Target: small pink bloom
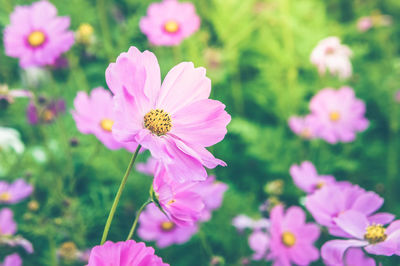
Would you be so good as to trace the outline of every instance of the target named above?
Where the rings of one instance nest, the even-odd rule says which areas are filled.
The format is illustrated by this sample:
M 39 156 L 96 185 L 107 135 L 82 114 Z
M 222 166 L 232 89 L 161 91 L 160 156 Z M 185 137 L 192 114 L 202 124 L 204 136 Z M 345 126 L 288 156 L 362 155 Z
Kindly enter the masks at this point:
M 344 240 L 335 240 L 329 241 L 322 246 L 321 253 L 324 261 L 333 265 L 340 265 L 343 261 L 343 257 L 346 250 L 353 247 L 356 248 L 363 247 L 366 252 L 375 255 L 381 255 L 385 256 L 400 255 L 400 219 L 393 222 L 386 228 L 381 224 L 370 222 L 366 215 L 356 211 L 348 211 L 335 219 L 336 224 L 344 231 L 348 234 L 350 239 Z
M 144 243 L 138 243 L 132 240 L 127 241 L 114 243 L 110 241 L 105 242 L 102 246 L 95 246 L 91 251 L 89 261 L 87 266 L 100 266 L 104 265 L 123 266 L 145 266 L 149 265 L 156 266 L 165 266 L 170 265 L 162 262 L 162 259 L 154 254 L 154 249 L 150 247 L 146 247 Z
M 349 87 L 343 87 L 338 90 L 327 88 L 322 90 L 310 100 L 310 105 L 311 115 L 315 121 L 318 133 L 318 137 L 322 138 L 330 143 L 345 142 L 349 142 L 354 141 L 357 132 L 365 131 L 369 124 L 368 120 L 364 117 L 366 109 L 365 104 L 362 100 L 356 98 L 353 89 Z
M 293 180 L 297 187 L 298 187 L 307 193 L 312 193 L 326 185 L 336 184 L 335 177 L 328 175 L 318 175 L 317 171 L 315 167 L 312 163 L 308 161 L 303 161 L 300 166 L 295 164 L 290 167 L 290 175 L 292 176 Z
M 21 178 L 19 178 L 12 183 L 10 184 L 4 181 L 0 181 L 0 203 L 14 204 L 19 202 L 26 198 L 26 197 L 30 196 L 33 190 L 33 186 L 27 183 Z
M 28 90 L 24 90 L 20 89 L 9 90 L 7 85 L 0 85 L 0 100 L 5 100 L 10 103 L 13 103 L 15 98 L 21 98 L 25 97 L 30 98 L 34 97 L 32 92 Z
M 333 75 L 338 75 L 342 79 L 349 78 L 352 74 L 352 66 L 350 60 L 351 55 L 352 57 L 352 52 L 348 46 L 342 45 L 338 37 L 329 37 L 320 41 L 313 51 L 312 51 L 310 59 L 312 64 L 316 65 L 319 71 L 320 75 L 324 75 L 327 70 Z
M 308 115 L 309 116 L 303 117 L 293 116 L 289 118 L 289 122 L 288 123 L 291 130 L 297 135 L 305 139 L 312 139 L 316 137 L 316 133 L 315 120 L 311 119 L 312 118 Z
M 226 127 L 232 117 L 225 111 L 225 105 L 218 101 L 208 99 L 211 89 L 211 81 L 205 76 L 206 72 L 204 68 L 194 68 L 193 63 L 184 62 L 174 67 L 167 75 L 161 86 L 160 69 L 157 60 L 153 53 L 146 51 L 142 53 L 135 47 L 131 47 L 127 53 L 122 53 L 117 59 L 116 63 L 110 64 L 106 71 L 106 80 L 109 87 L 115 96 L 116 118 L 113 128 L 113 135 L 118 141 L 138 143 L 150 151 L 154 158 L 161 161 L 165 166 L 170 175 L 182 182 L 186 180 L 204 180 L 208 176 L 204 167 L 213 168 L 219 165 L 227 165 L 222 161 L 216 158 L 205 148 L 220 142 L 227 132 Z
M 12 255 L 6 256 L 3 263 L 0 263 L 0 266 L 22 266 L 22 260 L 18 254 L 17 253 L 13 253 Z
M 200 18 L 196 13 L 194 5 L 191 3 L 181 3 L 176 0 L 165 0 L 160 3 L 153 3 L 149 6 L 147 16 L 142 18 L 140 22 L 140 29 L 148 38 L 151 44 L 161 46 L 170 46 L 179 45 L 183 40 L 191 35 L 199 29 L 200 25 Z
M 363 17 L 359 19 L 358 19 L 357 23 L 357 27 L 360 32 L 364 32 L 368 30 L 373 27 L 373 22 L 371 18 L 372 17 Z
M 14 220 L 13 217 L 13 212 L 8 208 L 4 208 L 0 210 L 0 236 L 3 235 L 14 235 L 17 230 L 17 225 Z
M 194 192 L 195 188 L 198 184 L 198 182 L 190 181 L 182 183 L 176 181 L 170 177 L 164 169 L 162 169 L 156 173 L 153 183 L 153 188 L 156 196 L 162 208 L 167 214 L 171 220 L 171 221 L 180 226 L 193 226 L 202 216 L 205 206 L 202 197 L 199 193 Z
M 0 244 L 5 245 L 11 247 L 20 247 L 24 248 L 26 252 L 30 254 L 34 252 L 34 250 L 32 244 L 32 243 L 25 239 L 20 236 L 11 236 L 13 237 L 8 236 L 7 238 L 2 238 L 0 242 Z M 1 223 L 0 225 L 1 227 Z
M 271 219 L 270 238 L 270 251 L 268 258 L 274 260 L 274 265 L 289 266 L 293 264 L 302 265 L 307 265 L 314 261 L 318 260 L 319 256 L 319 250 L 312 244 L 319 238 L 320 230 L 314 223 L 306 223 L 306 216 L 304 211 L 298 207 L 290 207 L 285 215 L 283 205 L 278 205 L 272 209 L 270 219 Z
M 52 65 L 59 56 L 70 49 L 74 42 L 74 36 L 73 32 L 68 30 L 70 23 L 69 17 L 61 17 L 57 16 L 57 10 L 54 5 L 47 1 L 44 0 L 36 2 L 29 6 L 17 6 L 14 11 L 10 16 L 11 24 L 7 26 L 4 32 L 4 42 L 6 55 L 20 59 L 20 66 L 24 68 L 32 66 L 39 66 Z
M 248 242 L 250 247 L 254 252 L 253 256 L 251 257 L 255 260 L 260 260 L 264 258 L 266 258 L 268 249 L 269 249 L 270 239 L 268 234 L 267 233 L 260 230 L 255 230 L 249 237 Z
M 146 208 L 144 212 L 140 215 L 139 220 L 138 236 L 144 240 L 149 241 L 156 241 L 156 245 L 160 248 L 164 248 L 173 244 L 181 244 L 187 242 L 198 230 L 198 226 L 194 224 L 190 226 L 180 226 L 176 224 L 172 221 L 153 204 L 149 204 Z
M 137 144 L 133 143 L 122 143 L 115 140 L 112 134 L 112 130 L 116 117 L 113 106 L 112 96 L 110 92 L 101 87 L 99 87 L 92 90 L 90 95 L 82 91 L 78 93 L 74 101 L 75 110 L 71 111 L 79 131 L 84 134 L 94 134 L 108 149 L 114 150 L 124 148 L 132 152 L 137 148 Z
M 315 192 L 307 196 L 305 204 L 307 209 L 318 223 L 324 226 L 328 227 L 330 234 L 337 236 L 347 236 L 346 232 L 336 225 L 335 219 L 350 210 L 355 210 L 369 216 L 370 221 L 385 223 L 392 221 L 395 216 L 385 213 L 372 214 L 375 212 L 381 207 L 384 201 L 380 196 L 375 193 L 370 191 L 368 192 L 358 186 L 344 183 L 335 185 L 326 186 Z
M 270 226 L 270 222 L 268 219 L 262 218 L 255 220 L 245 215 L 242 214 L 237 216 L 232 220 L 232 224 L 238 231 L 242 231 L 247 228 L 257 230 L 268 229 Z
M 151 176 L 153 176 L 156 171 L 157 163 L 158 161 L 152 157 L 149 157 L 145 163 L 137 163 L 136 166 L 136 170 L 144 174 Z
M 200 194 L 205 205 L 202 216 L 201 217 L 201 221 L 206 221 L 210 220 L 212 211 L 217 209 L 221 206 L 223 199 L 224 194 L 228 187 L 225 183 L 220 182 L 216 180 L 215 176 L 210 176 L 204 181 L 198 182 L 193 191 Z

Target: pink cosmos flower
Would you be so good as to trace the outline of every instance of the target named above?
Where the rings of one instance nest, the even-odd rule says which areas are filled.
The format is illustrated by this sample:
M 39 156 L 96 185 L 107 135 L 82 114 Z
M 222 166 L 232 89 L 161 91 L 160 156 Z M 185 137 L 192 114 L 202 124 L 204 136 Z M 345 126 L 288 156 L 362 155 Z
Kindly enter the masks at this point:
M 145 266 L 149 265 L 156 266 L 165 266 L 170 265 L 162 262 L 162 259 L 154 254 L 154 249 L 150 247 L 146 247 L 144 243 L 138 243 L 132 240 L 127 241 L 114 243 L 110 241 L 105 242 L 102 246 L 95 246 L 92 250 L 89 259 L 88 266 L 99 266 L 103 265 L 124 266 Z
M 352 66 L 350 60 L 351 55 L 352 57 L 352 52 L 348 46 L 342 45 L 340 39 L 337 37 L 329 37 L 320 41 L 313 51 L 312 51 L 310 59 L 312 64 L 316 65 L 320 74 L 320 75 L 324 75 L 327 69 L 332 75 L 338 75 L 342 79 L 349 78 L 352 74 Z
M 363 131 L 368 127 L 369 121 L 364 117 L 365 113 L 365 105 L 363 101 L 356 98 L 353 89 L 349 87 L 343 87 L 338 90 L 327 88 L 322 90 L 310 100 L 310 109 L 318 131 L 318 136 L 330 143 L 345 142 L 350 142 L 354 140 L 357 132 Z
M 211 212 L 217 209 L 221 206 L 223 199 L 224 194 L 228 187 L 226 184 L 216 180 L 215 176 L 210 176 L 204 181 L 198 182 L 194 189 L 194 192 L 198 193 L 202 198 L 205 205 L 203 212 L 200 219 L 202 221 L 207 221 L 211 219 Z
M 360 32 L 364 32 L 368 30 L 373 27 L 373 22 L 371 18 L 372 17 L 361 17 L 357 22 L 357 28 Z
M 11 24 L 7 26 L 4 32 L 4 43 L 6 55 L 20 59 L 20 66 L 24 68 L 32 66 L 40 66 L 51 65 L 63 53 L 69 50 L 74 42 L 74 35 L 72 31 L 67 31 L 70 24 L 70 17 L 58 17 L 56 8 L 48 1 L 43 0 L 34 3 L 30 6 L 17 6 L 14 11 L 10 16 Z
M 324 226 L 328 227 L 330 234 L 337 236 L 347 236 L 346 232 L 342 230 L 336 224 L 335 219 L 348 211 L 353 210 L 359 211 L 369 217 L 370 221 L 373 221 L 381 223 L 388 223 L 394 219 L 393 215 L 386 213 L 372 214 L 375 212 L 381 207 L 384 202 L 383 198 L 371 191 L 368 192 L 356 185 L 342 184 L 326 186 L 306 197 L 305 205 L 307 209 L 318 223 Z
M 194 191 L 198 183 L 191 181 L 180 183 L 169 177 L 165 169 L 160 169 L 156 174 L 153 181 L 153 188 L 158 201 L 163 209 L 169 217 L 172 222 L 179 226 L 193 226 L 202 216 L 205 205 L 203 201 L 202 196 Z
M 367 256 L 365 254 L 360 248 L 351 248 L 346 251 L 344 258 L 344 264 L 337 265 L 340 266 L 376 266 L 375 260 L 374 259 Z
M 149 157 L 145 163 L 137 163 L 136 166 L 136 170 L 144 174 L 151 176 L 153 176 L 156 171 L 158 161 L 154 158 L 153 157 Z
M 347 249 L 354 247 L 356 248 L 363 247 L 365 251 L 371 254 L 378 255 L 391 256 L 395 254 L 400 256 L 400 220 L 395 221 L 386 228 L 381 224 L 370 222 L 366 215 L 356 211 L 348 211 L 335 219 L 336 224 L 344 231 L 348 234 L 350 239 L 344 240 L 335 240 L 329 241 L 322 246 L 321 253 L 324 260 L 329 263 L 335 265 L 340 265 L 343 260 L 343 256 Z
M 300 166 L 295 164 L 290 167 L 290 175 L 292 176 L 293 180 L 297 187 L 298 187 L 307 193 L 312 193 L 326 185 L 336 184 L 336 181 L 334 177 L 329 175 L 318 175 L 317 171 L 315 167 L 312 163 L 308 161 L 303 161 Z
M 22 266 L 22 260 L 18 254 L 17 253 L 13 253 L 13 254 L 6 256 L 3 263 L 0 263 L 0 266 Z
M 14 235 L 17 230 L 17 225 L 14 220 L 13 217 L 13 213 L 11 209 L 7 208 L 4 208 L 0 210 L 0 236 L 3 235 Z
M 117 58 L 117 62 L 110 64 L 106 71 L 106 80 L 109 87 L 114 94 L 117 117 L 113 126 L 113 135 L 120 142 L 136 142 L 149 150 L 154 158 L 161 161 L 172 176 L 180 181 L 189 180 L 203 180 L 208 176 L 203 166 L 213 168 L 219 165 L 227 165 L 222 161 L 217 159 L 205 148 L 215 144 L 222 140 L 227 132 L 226 127 L 232 117 L 225 111 L 225 105 L 218 101 L 208 99 L 211 89 L 211 81 L 206 77 L 204 68 L 194 68 L 193 63 L 184 62 L 174 67 L 166 76 L 161 87 L 160 70 L 156 57 L 150 52 L 146 51 L 142 53 L 136 47 L 131 47 L 127 53 L 123 53 Z
M 165 0 L 160 3 L 152 3 L 148 9 L 147 16 L 142 18 L 140 22 L 140 29 L 148 38 L 151 44 L 159 46 L 170 46 L 179 45 L 183 40 L 191 35 L 199 29 L 200 25 L 200 18 L 196 13 L 194 5 L 191 3 L 181 3 L 176 0 Z
M 139 221 L 138 236 L 144 240 L 149 241 L 156 241 L 156 245 L 160 248 L 164 248 L 173 244 L 181 244 L 186 242 L 198 231 L 198 227 L 196 224 L 189 226 L 179 226 L 167 218 L 154 204 L 151 204 L 146 207 L 145 211 L 140 214 Z
M 308 115 L 304 117 L 294 116 L 290 117 L 288 123 L 291 130 L 297 135 L 305 139 L 314 139 L 316 136 L 316 134 L 315 119 Z
M 272 209 L 270 219 L 271 219 L 270 238 L 270 251 L 268 258 L 274 260 L 274 265 L 289 266 L 293 263 L 299 265 L 307 265 L 319 258 L 319 250 L 312 244 L 319 238 L 320 230 L 314 223 L 306 223 L 306 216 L 304 211 L 298 207 L 290 207 L 284 215 L 284 209 L 282 205 L 278 205 Z
M 33 97 L 33 93 L 31 91 L 27 90 L 17 89 L 9 90 L 8 86 L 6 85 L 0 85 L 0 100 L 4 100 L 8 102 L 9 103 L 13 103 L 15 98 L 20 98 L 24 97 L 31 98 Z
M 10 184 L 4 181 L 0 181 L 0 203 L 14 204 L 19 202 L 29 196 L 30 196 L 33 190 L 33 186 L 27 183 L 21 178 L 19 178 L 12 183 Z
M 265 232 L 261 230 L 255 230 L 249 237 L 248 242 L 250 247 L 254 252 L 253 256 L 251 257 L 255 260 L 260 260 L 266 258 L 268 250 L 269 250 L 270 239 L 269 235 Z
M 116 116 L 114 111 L 111 93 L 100 86 L 91 91 L 90 95 L 82 91 L 78 93 L 74 101 L 75 110 L 71 111 L 79 131 L 84 134 L 94 134 L 108 149 L 114 150 L 124 148 L 132 152 L 137 148 L 137 144 L 133 143 L 121 143 L 114 139 L 112 133 L 112 129 Z

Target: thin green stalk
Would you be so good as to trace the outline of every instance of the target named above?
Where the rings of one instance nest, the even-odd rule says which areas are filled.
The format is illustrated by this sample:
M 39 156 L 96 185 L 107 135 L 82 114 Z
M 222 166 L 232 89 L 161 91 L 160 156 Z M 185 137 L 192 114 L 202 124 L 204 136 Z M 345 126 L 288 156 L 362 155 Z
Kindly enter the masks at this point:
M 128 236 L 126 240 L 130 240 L 132 237 L 135 231 L 138 221 L 139 218 L 141 213 L 146 206 L 152 202 L 151 198 L 150 200 L 149 198 L 140 208 L 137 213 L 135 219 L 131 228 Z
M 119 188 L 115 198 L 111 209 L 105 226 L 101 241 L 101 245 L 106 241 L 111 224 L 118 204 L 124 188 L 128 177 L 130 173 L 136 159 L 139 151 L 141 147 L 139 144 L 135 152 L 132 157 L 124 176 L 122 180 Z
M 110 62 L 114 59 L 112 51 L 113 46 L 110 31 L 108 23 L 107 9 L 106 4 L 107 0 L 97 0 L 97 5 L 98 13 L 100 17 L 100 25 L 102 33 L 103 41 L 105 50 L 107 54 L 107 56 L 110 61 Z
M 204 232 L 200 229 L 198 233 L 199 238 L 202 245 L 208 257 L 209 255 L 210 259 L 213 255 L 213 253 L 207 242 L 206 236 L 205 236 Z

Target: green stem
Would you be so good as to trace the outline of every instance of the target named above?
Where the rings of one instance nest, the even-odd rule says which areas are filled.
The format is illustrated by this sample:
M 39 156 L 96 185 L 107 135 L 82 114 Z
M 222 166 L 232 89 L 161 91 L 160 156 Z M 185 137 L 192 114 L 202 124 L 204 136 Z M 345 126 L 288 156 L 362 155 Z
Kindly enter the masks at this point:
M 124 188 L 128 177 L 130 173 L 136 159 L 139 151 L 141 147 L 139 144 L 135 152 L 132 157 L 124 176 L 122 180 L 119 188 L 115 198 L 111 209 L 105 226 L 101 241 L 101 245 L 106 241 L 111 224 L 118 204 Z
M 199 238 L 202 245 L 208 257 L 209 255 L 210 259 L 213 255 L 213 253 L 207 242 L 206 236 L 205 236 L 204 232 L 200 229 L 198 233 Z
M 126 240 L 130 240 L 132 237 L 135 231 L 138 221 L 139 218 L 141 213 L 146 206 L 152 202 L 151 198 L 150 200 L 149 198 L 140 208 L 137 213 L 135 219 L 131 228 L 128 236 Z
M 113 46 L 110 31 L 108 23 L 107 9 L 106 4 L 106 0 L 97 0 L 97 5 L 98 13 L 100 17 L 100 26 L 101 28 L 104 45 L 105 50 L 107 54 L 107 56 L 110 61 L 110 62 L 114 59 L 112 51 Z

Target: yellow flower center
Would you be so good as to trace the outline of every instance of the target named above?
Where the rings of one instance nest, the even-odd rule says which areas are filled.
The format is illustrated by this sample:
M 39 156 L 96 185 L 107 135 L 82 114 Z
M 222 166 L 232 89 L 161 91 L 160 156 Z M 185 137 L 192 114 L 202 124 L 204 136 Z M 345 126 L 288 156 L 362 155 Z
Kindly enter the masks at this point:
M 317 189 L 321 189 L 324 185 L 325 187 L 325 182 L 323 181 L 321 181 L 317 183 L 316 186 Z
M 311 138 L 312 134 L 310 129 L 308 128 L 304 128 L 300 135 L 304 138 L 307 139 Z
M 89 24 L 88 23 L 84 23 L 80 25 L 77 31 L 77 41 L 85 44 L 90 43 L 91 37 L 92 37 L 94 32 L 94 28 Z
M 171 130 L 172 125 L 170 115 L 163 110 L 159 109 L 155 109 L 147 113 L 144 117 L 144 126 L 148 129 L 153 133 L 159 136 L 165 135 L 167 133 Z
M 176 200 L 172 199 L 166 203 L 169 205 L 170 205 L 174 203 L 175 201 Z
M 110 132 L 112 131 L 112 129 L 114 122 L 113 120 L 105 118 L 106 119 L 101 120 L 100 124 L 101 128 L 105 131 Z
M 325 54 L 330 55 L 334 54 L 335 53 L 335 49 L 332 47 L 327 47 L 325 51 Z
M 33 31 L 28 37 L 28 43 L 33 47 L 37 47 L 41 45 L 45 42 L 46 38 L 43 32 L 39 31 Z
M 172 230 L 173 228 L 174 230 L 175 224 L 173 222 L 169 221 L 165 221 L 161 223 L 161 228 L 162 230 L 167 232 Z
M 76 254 L 78 253 L 78 249 L 74 242 L 66 242 L 62 244 L 59 250 L 59 255 L 60 253 L 61 257 L 68 259 L 71 259 L 75 258 Z
M 176 21 L 170 20 L 171 21 L 167 21 L 164 25 L 164 28 L 166 32 L 171 33 L 176 33 L 179 29 L 179 25 Z
M 334 122 L 337 122 L 340 118 L 341 116 L 339 112 L 335 111 L 334 111 L 330 113 L 329 116 L 330 120 Z
M 282 234 L 282 242 L 285 246 L 290 247 L 294 246 L 296 242 L 296 238 L 294 234 L 288 231 L 287 231 Z
M 11 200 L 11 194 L 8 192 L 4 192 L 0 194 L 0 201 L 4 201 L 5 202 Z
M 43 119 L 47 122 L 49 122 L 53 120 L 55 115 L 54 114 L 51 110 L 45 110 L 43 114 Z
M 378 243 L 383 241 L 387 238 L 386 231 L 386 230 L 382 225 L 378 224 L 376 224 L 371 225 L 366 228 L 366 232 L 364 235 L 365 240 L 372 244 Z

